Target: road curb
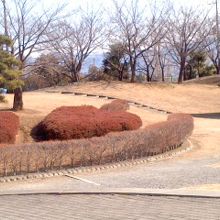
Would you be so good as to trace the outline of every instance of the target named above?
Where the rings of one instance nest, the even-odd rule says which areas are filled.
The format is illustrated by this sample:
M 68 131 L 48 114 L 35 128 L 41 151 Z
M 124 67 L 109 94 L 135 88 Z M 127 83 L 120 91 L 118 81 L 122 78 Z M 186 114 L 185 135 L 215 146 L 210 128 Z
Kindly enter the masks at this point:
M 0 197 L 7 196 L 21 196 L 42 195 L 125 195 L 138 196 L 136 195 L 143 196 L 166 197 L 170 197 L 189 198 L 205 198 L 220 199 L 220 191 L 219 193 L 207 191 L 203 192 L 187 191 L 180 190 L 154 189 L 141 189 L 127 188 L 125 189 L 121 188 L 113 189 L 109 188 L 111 189 L 101 189 L 103 190 L 96 189 L 98 190 L 78 191 L 36 191 L 12 192 L 0 193 Z

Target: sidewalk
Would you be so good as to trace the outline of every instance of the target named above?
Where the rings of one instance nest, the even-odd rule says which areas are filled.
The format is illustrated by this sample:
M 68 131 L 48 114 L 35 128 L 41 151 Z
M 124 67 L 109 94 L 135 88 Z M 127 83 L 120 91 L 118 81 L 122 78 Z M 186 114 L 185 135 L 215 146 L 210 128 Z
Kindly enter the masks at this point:
M 112 219 L 147 220 L 178 220 L 182 219 L 187 220 L 216 220 L 220 219 L 220 199 L 179 197 L 166 197 L 154 196 L 132 195 L 116 195 L 118 194 L 110 195 L 52 195 L 40 195 L 18 196 L 14 195 L 10 196 L 0 196 L 0 218 L 6 220 L 19 220 L 24 219 L 33 220 L 42 219 L 51 220 L 56 219 L 60 220 L 77 219 L 103 220 L 107 219 L 114 220 Z

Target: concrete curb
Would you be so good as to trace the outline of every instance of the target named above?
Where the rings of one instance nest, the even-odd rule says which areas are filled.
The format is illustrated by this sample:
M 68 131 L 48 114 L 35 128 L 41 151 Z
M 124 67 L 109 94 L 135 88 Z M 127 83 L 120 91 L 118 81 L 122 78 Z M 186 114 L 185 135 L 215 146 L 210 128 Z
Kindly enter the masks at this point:
M 12 192 L 8 192 L 0 193 L 0 197 L 3 196 L 11 196 L 15 195 L 20 196 L 43 195 L 120 195 L 147 196 L 168 197 L 175 197 L 188 198 L 186 197 L 195 198 L 205 198 L 220 199 L 220 192 L 200 191 L 189 191 L 178 189 L 171 190 L 163 189 L 153 189 L 131 188 L 108 188 L 106 189 L 99 189 L 83 191 L 80 190 L 76 191 L 70 191 L 66 190 L 62 191 L 34 191 Z

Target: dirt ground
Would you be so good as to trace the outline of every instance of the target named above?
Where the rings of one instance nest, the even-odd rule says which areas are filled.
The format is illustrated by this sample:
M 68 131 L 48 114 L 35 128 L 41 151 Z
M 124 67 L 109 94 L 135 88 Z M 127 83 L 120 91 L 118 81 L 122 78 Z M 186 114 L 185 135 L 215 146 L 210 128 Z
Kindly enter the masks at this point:
M 98 108 L 105 104 L 110 102 L 110 100 L 102 99 L 91 97 L 78 96 L 63 94 L 56 93 L 36 92 L 27 92 L 23 94 L 24 110 L 16 113 L 20 118 L 21 128 L 17 139 L 17 143 L 25 143 L 34 141 L 30 134 L 33 127 L 39 123 L 43 118 L 53 110 L 58 107 L 63 106 L 73 106 L 90 105 L 94 106 Z M 137 107 L 131 106 L 128 112 L 134 113 L 140 116 L 143 123 L 143 127 L 150 124 L 161 121 L 166 120 L 166 115 L 162 114 L 158 114 L 157 112 L 151 111 L 147 111 Z M 0 103 L 0 110 L 9 109 L 11 108 L 13 100 L 13 95 L 9 94 L 7 97 L 8 103 L 4 104 Z
M 81 83 L 68 86 L 45 89 L 43 90 L 64 91 L 77 91 L 114 96 L 130 100 L 134 100 L 139 101 L 157 108 L 163 109 L 169 111 L 175 112 L 196 113 L 220 113 L 220 88 L 216 85 L 185 84 L 181 85 L 175 84 L 144 84 L 136 83 L 132 84 L 130 83 L 112 82 L 110 83 L 102 81 L 104 82 L 99 82 Z
M 44 89 L 40 91 L 24 93 L 24 110 L 17 113 L 21 119 L 21 129 L 18 141 L 18 143 L 33 141 L 30 135 L 31 129 L 50 112 L 57 107 L 65 105 L 67 106 L 74 105 L 92 105 L 98 107 L 110 101 L 105 99 L 98 99 L 93 97 L 77 96 L 67 94 L 53 93 L 49 93 L 45 91 L 55 91 L 59 92 L 64 91 L 77 91 L 94 94 L 104 94 L 109 96 L 113 96 L 125 99 L 138 101 L 158 108 L 175 112 L 182 112 L 193 113 L 195 117 L 195 128 L 192 140 L 203 147 L 197 153 L 198 157 L 202 156 L 202 155 L 215 153 L 220 154 L 219 148 L 220 142 L 220 138 L 219 134 L 220 130 L 220 87 L 209 85 L 196 85 L 154 84 L 136 84 L 114 82 L 110 83 L 104 82 L 93 82 L 91 83 L 82 83 L 69 86 Z M 160 121 L 165 120 L 167 116 L 164 114 L 131 106 L 129 111 L 133 113 L 138 114 L 141 118 L 144 126 Z M 0 109 L 7 109 L 12 106 L 13 96 L 11 95 L 7 95 L 8 104 L 0 104 Z

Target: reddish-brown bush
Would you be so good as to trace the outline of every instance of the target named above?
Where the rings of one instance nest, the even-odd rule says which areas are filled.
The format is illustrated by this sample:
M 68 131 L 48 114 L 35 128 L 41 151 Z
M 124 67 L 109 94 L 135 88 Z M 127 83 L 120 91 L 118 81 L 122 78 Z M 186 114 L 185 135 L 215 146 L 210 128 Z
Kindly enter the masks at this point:
M 3 143 L 14 143 L 16 138 L 17 133 L 19 128 L 19 120 L 18 116 L 11 112 L 0 112 L 0 144 Z
M 112 133 L 102 137 L 94 137 L 89 139 L 85 139 L 64 141 L 53 141 L 19 145 L 13 145 L 0 148 L 0 175 L 3 176 L 18 173 L 34 172 L 69 167 L 74 167 L 91 165 L 102 164 L 149 156 L 165 152 L 181 145 L 189 135 L 190 136 L 193 130 L 193 119 L 190 115 L 178 114 L 168 116 L 168 121 L 155 124 L 139 130 Z
M 115 99 L 117 100 L 114 100 L 110 103 L 106 104 L 102 106 L 101 107 L 100 109 L 112 112 L 125 111 L 126 111 L 130 108 L 129 107 L 128 101 L 119 99 Z
M 142 122 L 139 116 L 126 112 L 110 112 L 98 109 L 92 106 L 82 106 L 78 107 L 62 107 L 58 108 L 53 111 L 41 122 L 37 128 L 38 132 L 43 139 L 48 140 L 52 140 L 56 139 L 61 140 L 75 139 L 84 138 L 90 138 L 94 136 L 102 136 L 110 132 L 129 130 L 134 130 L 140 128 L 142 124 Z

